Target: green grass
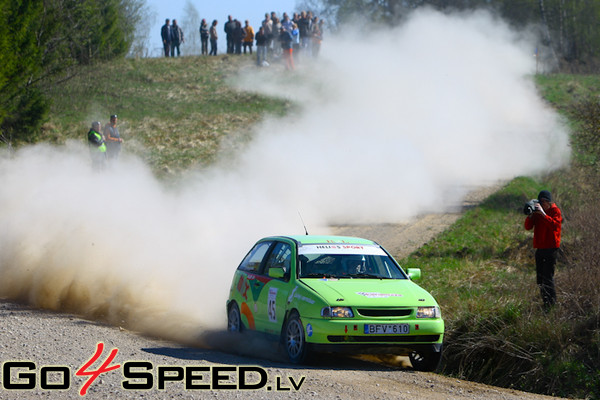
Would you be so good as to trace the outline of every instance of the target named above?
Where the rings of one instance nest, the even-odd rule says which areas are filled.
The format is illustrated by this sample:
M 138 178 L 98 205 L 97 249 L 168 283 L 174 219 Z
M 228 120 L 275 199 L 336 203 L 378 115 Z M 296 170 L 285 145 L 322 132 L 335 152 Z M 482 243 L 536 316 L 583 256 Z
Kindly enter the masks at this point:
M 563 112 L 567 111 L 569 107 L 578 102 L 591 96 L 596 96 L 600 95 L 600 79 L 598 75 L 581 75 L 559 74 L 551 74 L 547 75 L 536 75 L 535 80 L 542 95 L 553 107 Z
M 284 115 L 291 106 L 288 102 L 237 90 L 227 84 L 227 80 L 241 68 L 247 68 L 254 60 L 248 56 L 231 57 L 225 56 L 212 57 L 186 57 L 166 59 L 127 59 L 85 68 L 64 85 L 58 86 L 48 93 L 54 100 L 50 119 L 44 126 L 46 140 L 56 143 L 62 143 L 68 139 L 84 139 L 92 120 L 98 120 L 105 124 L 111 114 L 118 114 L 121 134 L 127 142 L 137 144 L 127 148 L 142 157 L 159 176 L 172 176 L 191 168 L 201 168 L 214 162 L 221 143 L 225 138 L 241 147 L 251 139 L 248 127 L 256 124 L 267 115 Z
M 530 265 L 529 257 L 523 257 L 531 245 L 531 233 L 526 232 L 522 226 L 524 218 L 522 211 L 524 203 L 539 192 L 544 186 L 530 178 L 521 177 L 514 180 L 487 199 L 479 206 L 467 211 L 453 226 L 401 262 L 404 267 L 424 267 L 428 273 L 423 285 L 434 294 L 440 303 L 444 305 L 445 312 L 450 318 L 464 306 L 464 301 L 472 298 L 492 304 L 496 302 L 499 295 L 508 295 L 511 289 L 506 286 L 523 279 L 523 266 L 515 264 L 511 265 L 510 258 L 521 257 Z M 480 297 L 490 294 L 489 298 Z
M 600 395 L 600 314 L 598 307 L 600 276 L 598 272 L 598 223 L 589 211 L 597 208 L 598 167 L 586 160 L 597 158 L 597 150 L 586 146 L 575 146 L 573 162 L 568 168 L 537 179 L 526 177 L 516 178 L 477 207 L 468 211 L 450 228 L 402 261 L 404 267 L 421 267 L 424 271 L 423 286 L 432 292 L 441 305 L 447 325 L 445 341 L 444 372 L 464 379 L 548 394 L 599 399 Z M 532 247 L 532 234 L 524 230 L 522 209 L 525 202 L 536 195 L 542 188 L 551 190 L 565 217 L 561 247 L 564 253 L 559 262 L 556 276 L 559 306 L 547 313 L 543 310 L 535 278 L 534 251 Z M 539 89 L 550 103 L 568 118 L 571 125 L 580 131 L 595 128 L 593 114 L 585 121 L 577 119 L 582 113 L 576 111 L 597 103 L 600 90 L 600 76 L 549 75 L 535 78 Z

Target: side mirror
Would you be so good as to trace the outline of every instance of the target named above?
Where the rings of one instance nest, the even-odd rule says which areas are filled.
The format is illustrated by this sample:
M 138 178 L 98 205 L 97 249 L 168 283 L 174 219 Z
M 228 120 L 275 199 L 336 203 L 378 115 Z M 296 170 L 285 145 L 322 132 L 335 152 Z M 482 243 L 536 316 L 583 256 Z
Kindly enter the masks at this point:
M 273 267 L 268 269 L 268 276 L 274 278 L 279 279 L 283 279 L 285 275 L 284 269 L 281 267 Z
M 408 275 L 411 280 L 417 280 L 421 279 L 421 269 L 419 268 L 408 268 L 406 271 Z

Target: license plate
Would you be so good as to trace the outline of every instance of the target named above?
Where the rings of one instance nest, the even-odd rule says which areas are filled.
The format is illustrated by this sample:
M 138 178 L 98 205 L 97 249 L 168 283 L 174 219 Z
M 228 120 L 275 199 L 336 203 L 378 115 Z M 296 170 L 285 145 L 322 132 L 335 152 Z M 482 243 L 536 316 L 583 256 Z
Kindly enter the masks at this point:
M 409 324 L 364 324 L 364 333 L 367 334 L 409 334 L 410 332 Z

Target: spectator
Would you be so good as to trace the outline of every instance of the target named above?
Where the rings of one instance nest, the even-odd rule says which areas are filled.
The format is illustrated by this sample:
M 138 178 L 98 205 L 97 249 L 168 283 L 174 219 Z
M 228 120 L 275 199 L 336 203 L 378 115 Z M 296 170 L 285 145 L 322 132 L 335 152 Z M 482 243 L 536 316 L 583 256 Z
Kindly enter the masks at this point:
M 246 50 L 249 49 L 249 53 L 252 54 L 252 46 L 254 38 L 254 32 L 253 27 L 249 25 L 249 21 L 247 20 L 246 19 L 244 28 L 245 34 L 245 36 L 243 42 L 243 53 L 246 54 Z
M 295 54 L 299 49 L 300 47 L 300 38 L 299 31 L 298 27 L 296 23 L 292 23 L 291 36 L 292 34 L 293 42 L 293 48 Z
M 161 29 L 161 36 L 163 43 L 165 57 L 169 57 L 170 53 L 170 49 L 172 40 L 172 32 L 169 19 L 166 19 L 164 24 Z
M 294 70 L 293 53 L 292 42 L 293 44 L 293 38 L 291 32 L 282 27 L 280 30 L 280 34 L 279 39 L 281 46 L 283 57 L 285 62 L 285 66 L 287 70 Z
M 299 34 L 301 42 L 301 48 L 306 50 L 309 46 L 310 38 L 310 20 L 307 16 L 306 12 L 302 11 L 299 18 L 298 23 Z
M 312 44 L 311 42 L 312 50 L 312 56 L 316 58 L 319 54 L 322 41 L 323 37 L 323 20 L 319 21 L 319 17 L 314 17 L 312 27 Z
M 110 123 L 105 125 L 104 132 L 104 136 L 106 147 L 106 153 L 108 162 L 114 161 L 118 159 L 120 153 L 123 140 L 120 136 L 119 131 L 117 127 L 117 122 L 118 118 L 116 114 L 110 116 Z
M 266 45 L 267 51 L 270 47 L 273 39 L 273 28 L 272 21 L 270 17 L 269 13 L 265 13 L 265 18 L 262 22 L 261 26 L 263 27 L 263 31 L 266 39 Z
M 96 121 L 92 123 L 91 128 L 88 133 L 88 143 L 90 151 L 92 162 L 92 167 L 95 171 L 99 171 L 105 169 L 106 165 L 106 147 L 103 135 L 100 133 L 101 129 L 101 123 Z
M 232 39 L 234 47 L 234 53 L 237 54 L 242 54 L 242 42 L 245 36 L 245 32 L 243 28 L 242 27 L 241 22 L 236 19 L 235 21 L 234 19 L 234 26 L 232 34 Z
M 218 23 L 218 21 L 217 20 L 213 20 L 212 24 L 209 30 L 210 40 L 211 47 L 209 55 L 217 56 L 217 44 L 218 36 L 216 27 Z
M 546 190 L 542 190 L 538 196 L 538 203 L 536 203 L 534 212 L 527 216 L 525 220 L 524 226 L 526 230 L 534 229 L 533 246 L 536 250 L 535 254 L 536 270 L 536 280 L 539 287 L 545 311 L 548 310 L 556 303 L 556 295 L 554 283 L 554 276 L 557 253 L 560 246 L 561 234 L 562 217 L 560 209 L 552 201 L 552 197 L 550 192 Z
M 227 54 L 233 54 L 234 51 L 233 32 L 236 25 L 231 15 L 228 16 L 228 20 L 225 24 L 224 27 L 224 31 L 226 34 L 226 39 L 227 51 L 226 49 Z
M 177 56 L 180 56 L 180 46 L 184 41 L 184 36 L 183 31 L 179 26 L 177 23 L 176 19 L 173 19 L 173 23 L 171 29 L 172 33 L 171 56 L 172 57 L 176 56 L 175 55 L 175 48 L 177 51 Z
M 202 19 L 201 24 L 199 29 L 201 41 L 201 54 L 203 55 L 207 55 L 208 53 L 209 27 L 205 19 Z
M 274 11 L 271 16 L 273 23 L 272 29 L 273 35 L 272 45 L 272 49 L 274 57 L 280 57 L 282 48 L 274 43 L 277 37 L 278 40 L 281 32 L 281 24 L 280 20 L 276 17 Z
M 266 60 L 267 56 L 267 45 L 268 41 L 267 36 L 264 31 L 264 27 L 262 25 L 255 37 L 256 41 L 257 51 L 257 64 L 260 68 L 260 66 L 269 66 Z
M 281 21 L 281 27 L 285 29 L 287 32 L 291 32 L 292 28 L 292 22 L 289 17 L 287 13 L 283 13 L 283 17 Z

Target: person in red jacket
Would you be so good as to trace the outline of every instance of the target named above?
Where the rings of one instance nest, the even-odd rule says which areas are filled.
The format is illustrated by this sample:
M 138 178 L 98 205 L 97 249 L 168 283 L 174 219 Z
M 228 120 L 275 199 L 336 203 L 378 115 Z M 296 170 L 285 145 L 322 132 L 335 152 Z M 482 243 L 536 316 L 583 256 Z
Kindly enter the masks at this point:
M 552 197 L 550 192 L 546 190 L 542 190 L 538 196 L 538 203 L 535 204 L 535 209 L 531 214 L 526 217 L 524 225 L 526 230 L 534 229 L 533 246 L 536 250 L 535 254 L 537 283 L 540 288 L 541 295 L 545 309 L 551 308 L 556 302 L 556 293 L 554 283 L 554 274 L 558 250 L 560 246 L 561 235 L 562 217 L 560 209 L 552 201 Z

